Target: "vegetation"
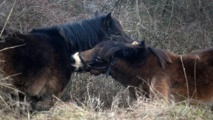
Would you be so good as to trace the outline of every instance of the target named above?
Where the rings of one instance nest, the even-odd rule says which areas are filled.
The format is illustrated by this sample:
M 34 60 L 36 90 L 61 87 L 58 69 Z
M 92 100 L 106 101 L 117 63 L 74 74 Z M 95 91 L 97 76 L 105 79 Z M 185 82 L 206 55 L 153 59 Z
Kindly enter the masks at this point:
M 105 13 L 112 12 L 113 16 L 119 19 L 125 30 L 129 34 L 136 40 L 144 40 L 151 46 L 169 50 L 178 53 L 186 53 L 191 51 L 210 47 L 213 43 L 213 0 L 177 0 L 173 1 L 169 0 L 88 0 L 0 0 L 0 26 L 6 25 L 6 27 L 23 32 L 27 32 L 34 28 L 60 24 L 77 21 L 94 16 L 95 11 L 100 11 L 100 13 Z M 155 101 L 147 102 L 141 99 L 133 103 L 131 101 L 128 97 L 128 91 L 122 86 L 111 78 L 107 78 L 103 75 L 95 77 L 88 74 L 74 74 L 72 77 L 72 81 L 67 87 L 64 93 L 64 97 L 70 100 L 67 102 L 63 102 L 59 100 L 51 110 L 43 112 L 31 113 L 26 109 L 27 103 L 14 100 L 8 93 L 12 92 L 17 93 L 17 90 L 5 83 L 6 78 L 0 77 L 0 119 L 7 119 L 78 119 L 143 119 L 147 120 L 152 119 L 193 119 L 202 120 L 213 119 L 213 116 L 209 106 L 201 105 L 190 106 L 187 102 L 179 103 L 167 104 L 159 100 Z

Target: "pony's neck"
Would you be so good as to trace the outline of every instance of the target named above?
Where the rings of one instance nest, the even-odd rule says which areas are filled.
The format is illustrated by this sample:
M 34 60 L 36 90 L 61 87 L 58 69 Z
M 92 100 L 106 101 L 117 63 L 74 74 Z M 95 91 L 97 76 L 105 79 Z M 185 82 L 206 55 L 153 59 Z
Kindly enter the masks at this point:
M 116 64 L 112 66 L 112 68 L 110 72 L 110 76 L 111 76 L 116 80 L 122 84 L 127 87 L 127 86 L 131 85 L 129 86 L 133 86 L 137 87 L 137 86 L 141 81 L 142 80 L 138 79 L 139 74 L 138 74 L 140 71 L 140 66 L 139 68 L 136 64 L 134 65 L 126 63 L 123 61 L 117 61 L 120 63 L 116 63 Z
M 72 48 L 70 48 L 72 52 L 81 51 L 83 51 L 91 48 L 99 42 L 103 40 L 106 35 L 106 34 L 102 28 L 100 22 L 96 20 L 86 20 L 81 22 L 65 25 L 57 27 L 59 28 L 60 35 L 61 34 L 70 46 L 72 46 Z

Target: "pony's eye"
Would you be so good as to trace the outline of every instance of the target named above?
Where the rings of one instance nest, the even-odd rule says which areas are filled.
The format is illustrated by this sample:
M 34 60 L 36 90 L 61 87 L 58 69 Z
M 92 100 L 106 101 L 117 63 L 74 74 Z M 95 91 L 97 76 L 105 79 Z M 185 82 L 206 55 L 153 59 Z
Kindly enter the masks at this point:
M 120 36 L 120 33 L 114 33 L 115 36 Z
M 102 61 L 100 57 L 98 57 L 100 56 L 96 57 L 95 61 L 97 62 L 101 62 Z

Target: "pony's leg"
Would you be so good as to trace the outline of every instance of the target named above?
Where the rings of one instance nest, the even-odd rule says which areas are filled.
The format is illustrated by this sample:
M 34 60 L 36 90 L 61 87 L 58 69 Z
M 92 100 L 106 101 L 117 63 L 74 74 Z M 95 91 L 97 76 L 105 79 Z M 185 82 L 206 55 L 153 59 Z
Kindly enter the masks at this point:
M 133 101 L 137 99 L 136 90 L 136 88 L 131 86 L 130 88 L 130 86 L 128 87 L 129 93 L 130 101 Z
M 37 95 L 33 97 L 31 97 L 31 101 L 32 101 L 31 105 L 33 110 L 41 111 L 45 111 L 50 109 L 54 104 L 56 100 L 55 96 L 59 98 L 61 94 L 63 89 L 62 88 L 61 78 L 60 80 L 59 77 L 52 76 L 54 77 L 51 78 L 46 80 L 48 81 L 50 81 L 46 83 L 45 88 L 43 88 L 43 93 Z
M 35 109 L 38 110 L 48 110 L 55 104 L 56 100 L 56 98 L 60 99 L 62 96 L 64 90 L 69 81 L 70 81 L 71 72 L 71 70 L 69 74 L 69 72 L 65 73 L 59 71 L 57 76 L 53 76 L 49 82 L 48 83 L 48 88 L 46 92 L 43 96 L 43 99 L 40 101 L 36 103 Z
M 33 110 L 42 111 L 48 110 L 54 105 L 54 101 L 52 96 L 50 95 L 46 95 L 41 98 L 35 97 L 30 98 L 32 99 L 30 100 L 34 102 L 31 103 L 31 106 Z
M 160 79 L 160 77 L 156 78 L 158 77 L 154 78 L 153 78 L 151 82 L 150 89 L 150 96 L 152 96 L 152 98 L 162 99 L 166 101 L 167 102 L 169 102 L 169 97 L 170 89 L 168 84 L 168 80 L 166 78 Z
M 47 81 L 44 88 L 43 89 L 39 98 L 40 98 L 36 103 L 32 105 L 33 109 L 40 111 L 47 110 L 49 110 L 54 104 L 57 98 L 61 99 L 60 98 L 64 89 L 69 81 L 70 81 L 70 77 L 72 72 L 71 69 L 67 69 L 66 72 L 62 72 L 62 70 L 58 68 L 55 68 L 51 71 L 48 70 L 49 74 L 49 75 L 46 80 Z M 66 68 L 65 65 L 64 68 Z M 54 70 L 56 71 L 53 71 Z M 52 77 L 49 77 L 50 76 Z

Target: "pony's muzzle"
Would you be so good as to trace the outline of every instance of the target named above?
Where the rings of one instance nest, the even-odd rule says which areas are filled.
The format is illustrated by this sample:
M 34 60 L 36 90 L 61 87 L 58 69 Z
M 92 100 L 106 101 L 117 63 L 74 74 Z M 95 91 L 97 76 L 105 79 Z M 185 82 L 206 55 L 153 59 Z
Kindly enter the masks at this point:
M 75 69 L 76 71 L 80 71 L 85 70 L 86 71 L 90 71 L 91 67 L 90 65 L 85 63 L 85 61 L 81 58 L 81 54 L 78 52 L 77 52 L 71 56 L 70 59 L 71 64 Z
M 83 67 L 82 61 L 81 60 L 79 56 L 79 52 L 77 52 L 70 57 L 71 66 L 75 68 L 76 72 L 77 71 L 81 68 Z

